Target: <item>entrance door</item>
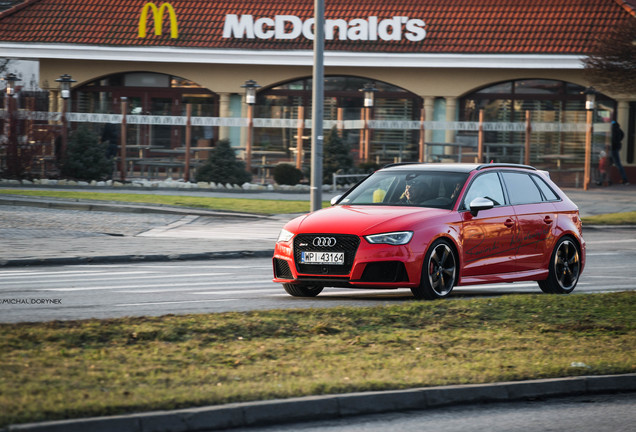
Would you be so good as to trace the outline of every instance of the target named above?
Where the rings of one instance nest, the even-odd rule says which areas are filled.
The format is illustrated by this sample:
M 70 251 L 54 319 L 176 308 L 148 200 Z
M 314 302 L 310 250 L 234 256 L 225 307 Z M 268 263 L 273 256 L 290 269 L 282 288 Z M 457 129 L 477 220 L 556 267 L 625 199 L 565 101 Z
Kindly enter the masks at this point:
M 122 97 L 126 97 L 128 101 L 128 114 L 162 116 L 174 116 L 181 115 L 181 91 L 164 91 L 153 89 L 152 92 L 135 89 L 122 88 L 113 92 L 114 99 L 117 103 L 116 112 L 120 112 L 120 102 Z M 144 150 L 156 148 L 161 149 L 168 149 L 177 147 L 181 145 L 181 128 L 177 126 L 154 124 L 137 124 L 127 123 L 127 146 Z

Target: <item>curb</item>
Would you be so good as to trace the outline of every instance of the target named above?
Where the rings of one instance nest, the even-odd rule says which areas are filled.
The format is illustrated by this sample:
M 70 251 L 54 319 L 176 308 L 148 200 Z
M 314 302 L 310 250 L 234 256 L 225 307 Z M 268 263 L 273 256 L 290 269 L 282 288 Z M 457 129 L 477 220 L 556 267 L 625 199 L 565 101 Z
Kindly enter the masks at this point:
M 636 374 L 588 376 L 527 381 L 409 389 L 403 390 L 303 397 L 280 400 L 262 401 L 167 411 L 159 411 L 135 414 L 12 425 L 8 426 L 4 431 L 43 432 L 70 432 L 99 431 L 140 432 L 144 431 L 165 432 L 183 432 L 206 431 L 261 425 L 312 421 L 407 410 L 421 410 L 459 404 L 501 402 L 547 397 L 558 397 L 589 394 L 636 391 Z
M 5 267 L 37 266 L 52 265 L 106 264 L 124 263 L 182 261 L 226 259 L 245 258 L 271 258 L 274 253 L 274 249 L 269 250 L 263 250 L 212 252 L 206 252 L 186 254 L 168 254 L 146 255 L 122 255 L 78 257 L 36 258 L 14 259 L 0 260 L 0 268 Z

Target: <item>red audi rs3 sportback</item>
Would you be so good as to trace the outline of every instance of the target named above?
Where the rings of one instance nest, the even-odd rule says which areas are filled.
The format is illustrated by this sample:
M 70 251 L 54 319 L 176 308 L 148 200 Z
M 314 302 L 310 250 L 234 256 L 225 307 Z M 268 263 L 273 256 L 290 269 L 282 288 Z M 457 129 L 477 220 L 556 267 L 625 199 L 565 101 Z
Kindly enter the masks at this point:
M 332 206 L 295 218 L 284 226 L 276 243 L 273 259 L 274 282 L 282 283 L 285 290 L 293 296 L 308 297 L 316 296 L 326 287 L 373 288 L 384 289 L 409 288 L 416 298 L 435 299 L 448 296 L 455 286 L 503 282 L 536 281 L 544 293 L 566 294 L 574 290 L 585 263 L 585 245 L 578 208 L 550 179 L 547 173 L 525 165 L 501 164 L 394 164 L 377 171 L 333 201 Z

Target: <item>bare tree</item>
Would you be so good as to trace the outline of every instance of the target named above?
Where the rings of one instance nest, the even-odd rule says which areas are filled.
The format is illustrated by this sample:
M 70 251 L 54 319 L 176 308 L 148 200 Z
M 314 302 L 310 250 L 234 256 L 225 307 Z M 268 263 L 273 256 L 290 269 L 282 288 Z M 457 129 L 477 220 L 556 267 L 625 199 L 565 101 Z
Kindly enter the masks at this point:
M 630 94 L 636 93 L 636 19 L 631 18 L 608 33 L 603 39 L 599 40 L 591 53 L 584 61 L 585 73 L 587 78 L 595 87 L 606 92 Z

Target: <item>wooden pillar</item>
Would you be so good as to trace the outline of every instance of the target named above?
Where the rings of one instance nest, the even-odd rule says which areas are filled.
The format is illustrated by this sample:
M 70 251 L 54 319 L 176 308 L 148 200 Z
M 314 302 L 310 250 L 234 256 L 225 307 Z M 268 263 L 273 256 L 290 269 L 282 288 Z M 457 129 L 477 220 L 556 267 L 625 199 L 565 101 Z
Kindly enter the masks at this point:
M 185 143 L 185 154 L 184 181 L 188 182 L 190 178 L 190 172 L 191 140 L 191 124 L 192 108 L 192 104 L 188 103 L 186 106 L 186 120 Z
M 426 118 L 425 109 L 422 105 L 420 120 L 420 124 L 419 147 L 419 162 L 422 163 L 426 161 L 425 135 L 425 130 L 424 123 Z
M 120 138 L 120 178 L 122 182 L 126 182 L 126 146 L 127 138 L 126 134 L 127 130 L 126 124 L 128 119 L 126 119 L 128 106 L 127 98 L 123 97 L 121 99 L 121 108 L 122 118 Z
M 531 111 L 526 109 L 525 116 L 526 120 L 525 135 L 524 158 L 524 162 L 526 165 L 530 165 L 530 149 L 531 127 Z
M 590 109 L 586 111 L 586 127 L 585 150 L 585 156 L 584 179 L 584 190 L 588 190 L 590 181 L 591 173 L 591 163 L 592 147 L 593 125 L 593 116 L 594 110 Z
M 299 106 L 298 109 L 297 137 L 296 146 L 297 151 L 296 158 L 296 168 L 301 170 L 304 157 L 304 151 L 303 146 L 304 142 L 303 138 L 304 130 L 304 106 Z
M 478 163 L 484 163 L 483 158 L 484 136 L 483 126 L 484 120 L 484 109 L 480 109 L 479 113 L 479 117 L 478 140 Z

